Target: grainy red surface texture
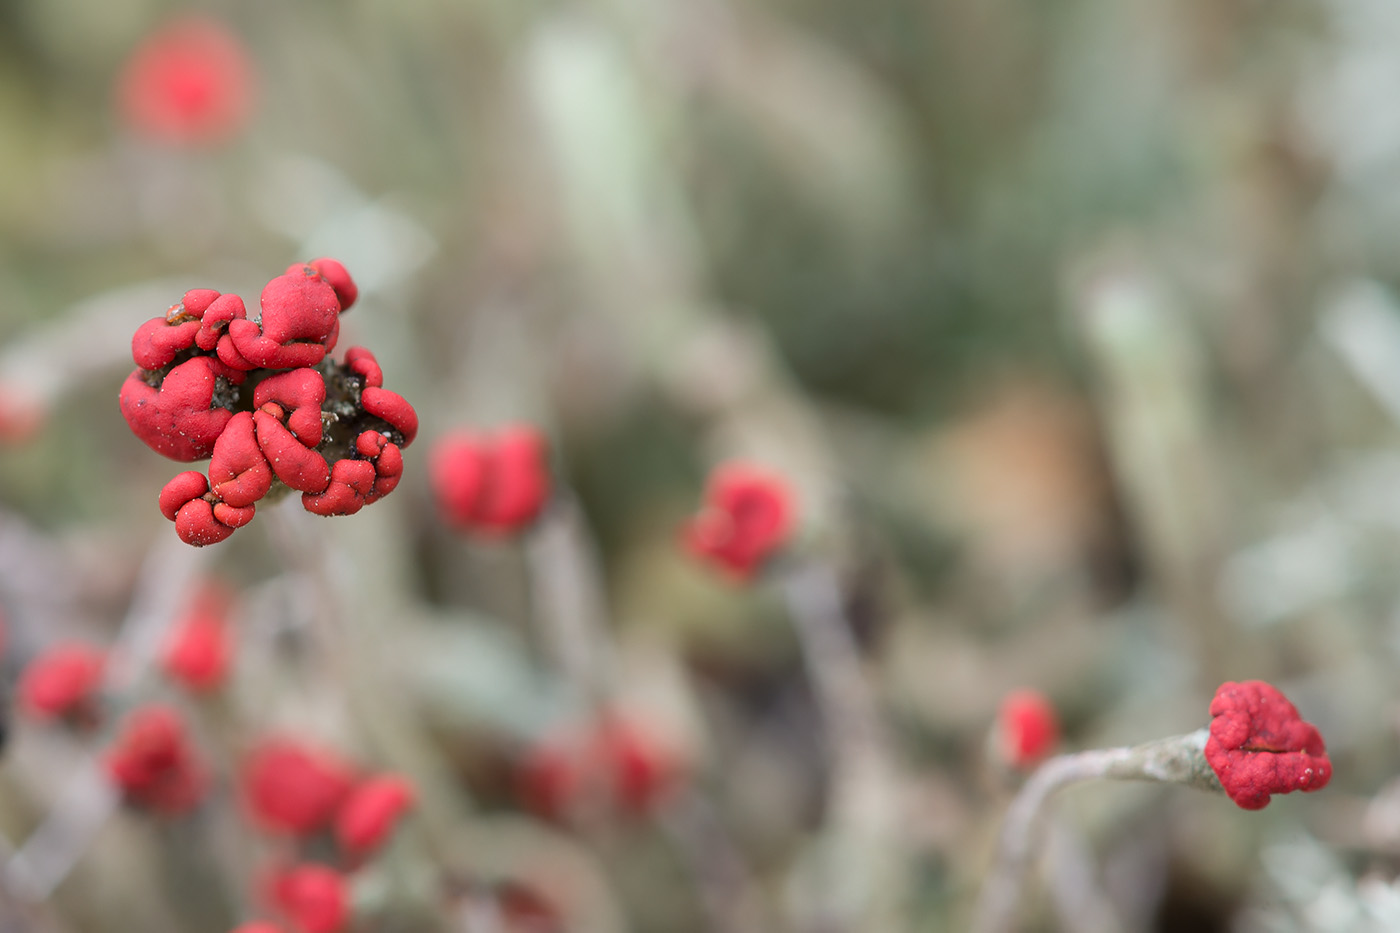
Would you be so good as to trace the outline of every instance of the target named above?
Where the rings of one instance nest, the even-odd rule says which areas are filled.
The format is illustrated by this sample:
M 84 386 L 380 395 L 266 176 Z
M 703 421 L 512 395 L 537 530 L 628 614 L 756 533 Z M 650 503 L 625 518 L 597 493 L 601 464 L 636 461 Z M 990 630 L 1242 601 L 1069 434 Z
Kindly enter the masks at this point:
M 1204 754 L 1228 795 L 1239 807 L 1253 811 L 1267 806 L 1272 795 L 1297 791 L 1316 791 L 1326 786 L 1333 771 L 1319 730 L 1301 718 L 1295 707 L 1278 689 L 1263 681 L 1226 682 L 1218 688 L 1209 710 L 1213 718 Z

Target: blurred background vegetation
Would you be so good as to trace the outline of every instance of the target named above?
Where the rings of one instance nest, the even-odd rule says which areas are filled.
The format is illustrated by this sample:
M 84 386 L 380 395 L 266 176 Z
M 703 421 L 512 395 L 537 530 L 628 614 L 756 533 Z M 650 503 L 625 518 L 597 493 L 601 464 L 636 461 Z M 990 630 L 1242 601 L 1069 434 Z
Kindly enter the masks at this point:
M 1329 790 L 1251 814 L 1192 791 L 1127 788 L 1066 795 L 1064 823 L 1125 930 L 1384 930 L 1400 926 L 1397 695 L 1400 438 L 1400 9 L 1384 0 L 974 0 L 673 0 L 204 3 L 245 42 L 257 79 L 250 122 L 219 145 L 176 147 L 142 138 L 113 107 L 116 77 L 142 37 L 187 8 L 149 1 L 2 0 L 0 31 L 0 387 L 45 409 L 41 429 L 0 449 L 0 599 L 10 623 L 8 671 L 60 635 L 112 639 L 151 579 L 214 572 L 245 589 L 249 657 L 267 659 L 237 684 L 243 728 L 295 724 L 434 785 L 461 838 L 434 851 L 454 879 L 559 872 L 610 906 L 566 904 L 562 930 L 688 931 L 714 928 L 674 839 L 645 823 L 582 838 L 517 815 L 508 780 L 511 751 L 578 713 L 579 699 L 548 672 L 529 588 L 547 570 L 524 547 L 459 540 L 437 521 L 422 468 L 433 437 L 455 426 L 542 423 L 597 545 L 610 653 L 609 698 L 652 712 L 687 759 L 691 785 L 742 864 L 761 930 L 961 930 L 1014 782 L 985 753 L 998 699 L 1021 685 L 1045 690 L 1063 713 L 1067 748 L 1136 741 L 1197 728 L 1221 680 L 1273 679 L 1326 735 L 1337 773 Z M 398 494 L 353 518 L 252 528 L 209 552 L 173 558 L 154 496 L 175 469 L 132 437 L 115 406 L 133 328 L 197 286 L 252 295 L 286 264 L 326 254 L 344 261 L 364 293 L 340 342 L 369 344 L 425 424 Z M 674 544 L 711 464 L 740 455 L 785 471 L 801 494 L 801 549 L 835 568 L 893 750 L 882 866 L 849 897 L 832 886 L 853 859 L 821 808 L 831 772 L 807 680 L 776 593 L 727 586 L 690 565 Z M 103 830 L 55 898 L 71 930 L 222 930 L 240 917 L 189 906 L 172 870 L 197 838 L 126 815 Z M 0 775 L 0 825 L 17 844 L 54 803 L 43 787 L 83 754 L 20 724 Z M 1034 929 L 1068 929 L 1052 871 L 1026 914 Z M 427 930 L 379 890 L 361 929 Z M 383 884 L 421 901 L 412 871 Z

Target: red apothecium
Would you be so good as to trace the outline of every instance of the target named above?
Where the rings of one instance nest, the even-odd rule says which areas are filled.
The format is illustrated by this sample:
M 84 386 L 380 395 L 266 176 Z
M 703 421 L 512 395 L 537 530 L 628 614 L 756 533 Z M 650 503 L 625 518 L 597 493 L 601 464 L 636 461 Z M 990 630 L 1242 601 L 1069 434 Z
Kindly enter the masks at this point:
M 787 543 L 793 521 L 792 497 L 787 482 L 778 475 L 748 463 L 733 462 L 720 465 L 710 476 L 701 511 L 685 525 L 682 531 L 682 542 L 692 554 L 737 580 L 747 580 L 778 550 Z
M 1321 790 L 1330 780 L 1332 769 L 1322 738 L 1317 728 L 1302 719 L 1297 710 L 1278 689 L 1263 681 L 1225 682 L 1217 690 L 1210 706 L 1212 721 L 1204 753 L 1225 791 L 1238 806 L 1251 811 L 1266 807 L 1272 794 Z
M 168 24 L 148 36 L 131 54 L 117 82 L 117 104 L 124 121 L 138 133 L 172 145 L 212 144 L 226 140 L 243 128 L 252 110 L 254 76 L 252 64 L 241 40 L 223 23 L 210 17 L 189 15 Z
M 498 536 L 521 532 L 535 520 L 548 500 L 550 488 L 545 439 L 539 431 L 529 425 L 510 425 L 491 435 L 479 435 L 463 431 L 447 434 L 437 441 L 430 456 L 430 477 L 440 512 L 447 523 L 459 529 Z

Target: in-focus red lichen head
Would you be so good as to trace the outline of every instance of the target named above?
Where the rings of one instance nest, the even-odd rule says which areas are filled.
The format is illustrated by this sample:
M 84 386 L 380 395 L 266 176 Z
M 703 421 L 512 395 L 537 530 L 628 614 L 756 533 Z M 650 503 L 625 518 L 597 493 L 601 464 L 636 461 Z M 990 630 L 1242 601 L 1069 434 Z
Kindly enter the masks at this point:
M 306 836 L 328 827 L 355 784 L 354 770 L 335 754 L 291 738 L 277 737 L 263 741 L 245 758 L 241 774 L 242 793 L 247 806 L 256 823 L 268 831 L 296 836 Z
M 207 784 L 206 772 L 193 752 L 183 723 L 175 711 L 165 706 L 150 705 L 131 712 L 105 758 L 107 772 L 128 803 L 146 810 L 167 815 L 179 815 L 193 809 L 203 797 Z
M 1021 689 L 1008 694 L 1003 700 L 999 709 L 996 728 L 997 751 L 1002 761 L 1017 769 L 1027 769 L 1039 763 L 1057 744 L 1060 732 L 1058 717 L 1050 701 L 1041 692 L 1030 689 Z
M 165 671 L 173 680 L 195 693 L 205 693 L 218 689 L 224 682 L 232 659 L 233 639 L 227 616 L 231 595 L 225 587 L 210 581 L 200 586 L 191 599 L 183 615 L 176 621 L 166 645 L 163 661 Z
M 542 433 L 529 425 L 509 425 L 490 435 L 479 435 L 464 431 L 450 433 L 440 438 L 431 452 L 429 465 L 431 482 L 441 515 L 447 523 L 459 529 L 494 536 L 508 535 L 522 531 L 536 519 L 549 498 L 551 486 L 547 460 L 547 445 Z
M 1210 706 L 1212 720 L 1204 753 L 1227 795 L 1241 808 L 1253 811 L 1267 806 L 1272 794 L 1319 790 L 1329 782 L 1332 770 L 1320 732 L 1302 719 L 1292 703 L 1273 686 L 1263 681 L 1225 682 L 1218 689 Z
M 793 523 L 792 497 L 787 482 L 780 476 L 749 463 L 731 462 L 714 469 L 707 485 L 702 510 L 682 528 L 682 541 L 690 553 L 739 581 L 747 580 L 777 551 L 787 543 Z
M 328 358 L 339 334 L 339 318 L 358 298 L 358 289 L 341 263 L 325 258 L 294 266 L 270 281 L 261 294 L 259 320 L 250 320 L 239 296 L 193 288 L 163 314 L 141 324 L 132 340 L 133 371 L 122 386 L 119 405 L 134 434 L 155 451 L 183 463 L 210 457 L 208 477 L 190 470 L 171 478 L 159 495 L 159 507 L 184 542 L 200 547 L 223 541 L 254 518 L 259 500 L 299 491 L 304 509 L 323 516 L 350 515 L 390 493 L 403 477 L 403 449 L 413 441 L 418 427 L 417 414 L 405 398 L 383 387 L 383 372 L 370 350 L 351 346 L 339 364 Z
M 397 826 L 401 817 L 414 803 L 415 795 L 412 785 L 405 777 L 390 774 L 373 777 L 357 785 L 339 809 L 335 821 L 336 839 L 342 850 L 353 859 L 358 861 L 381 847 Z
M 349 888 L 346 878 L 332 869 L 318 864 L 304 863 L 276 872 L 269 881 L 269 893 L 273 906 L 284 915 L 298 933 L 336 933 L 346 928 L 352 913 Z
M 47 720 L 62 718 L 79 721 L 94 720 L 97 712 L 92 701 L 101 685 L 105 667 L 105 653 L 98 648 L 77 642 L 67 642 L 55 646 L 32 660 L 22 674 L 16 689 L 21 709 L 34 719 Z
M 148 36 L 130 56 L 117 83 L 117 104 L 124 121 L 136 132 L 164 143 L 179 145 L 202 145 L 223 142 L 242 129 L 252 111 L 254 72 L 242 42 L 222 22 L 205 16 L 186 16 L 165 26 Z

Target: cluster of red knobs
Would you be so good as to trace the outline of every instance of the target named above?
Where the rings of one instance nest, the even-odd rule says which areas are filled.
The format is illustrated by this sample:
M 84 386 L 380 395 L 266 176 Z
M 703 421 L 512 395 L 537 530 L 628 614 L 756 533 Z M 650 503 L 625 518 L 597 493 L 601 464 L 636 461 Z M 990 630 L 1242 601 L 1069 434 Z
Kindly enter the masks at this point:
M 350 347 L 339 364 L 329 358 L 339 335 L 340 317 L 356 300 L 358 288 L 337 260 L 318 259 L 272 279 L 261 292 L 259 321 L 249 319 L 241 297 L 208 289 L 189 290 L 182 301 L 138 328 L 131 344 L 137 369 L 125 380 L 120 397 L 121 410 L 133 432 L 153 450 L 182 463 L 211 457 L 208 476 L 191 470 L 175 476 L 160 493 L 159 506 L 184 542 L 198 547 L 221 541 L 252 520 L 258 500 L 287 491 L 300 492 L 305 509 L 326 516 L 352 514 L 395 489 L 404 471 L 401 450 L 414 440 L 418 425 L 416 412 L 403 397 L 383 387 L 383 373 L 369 349 Z

